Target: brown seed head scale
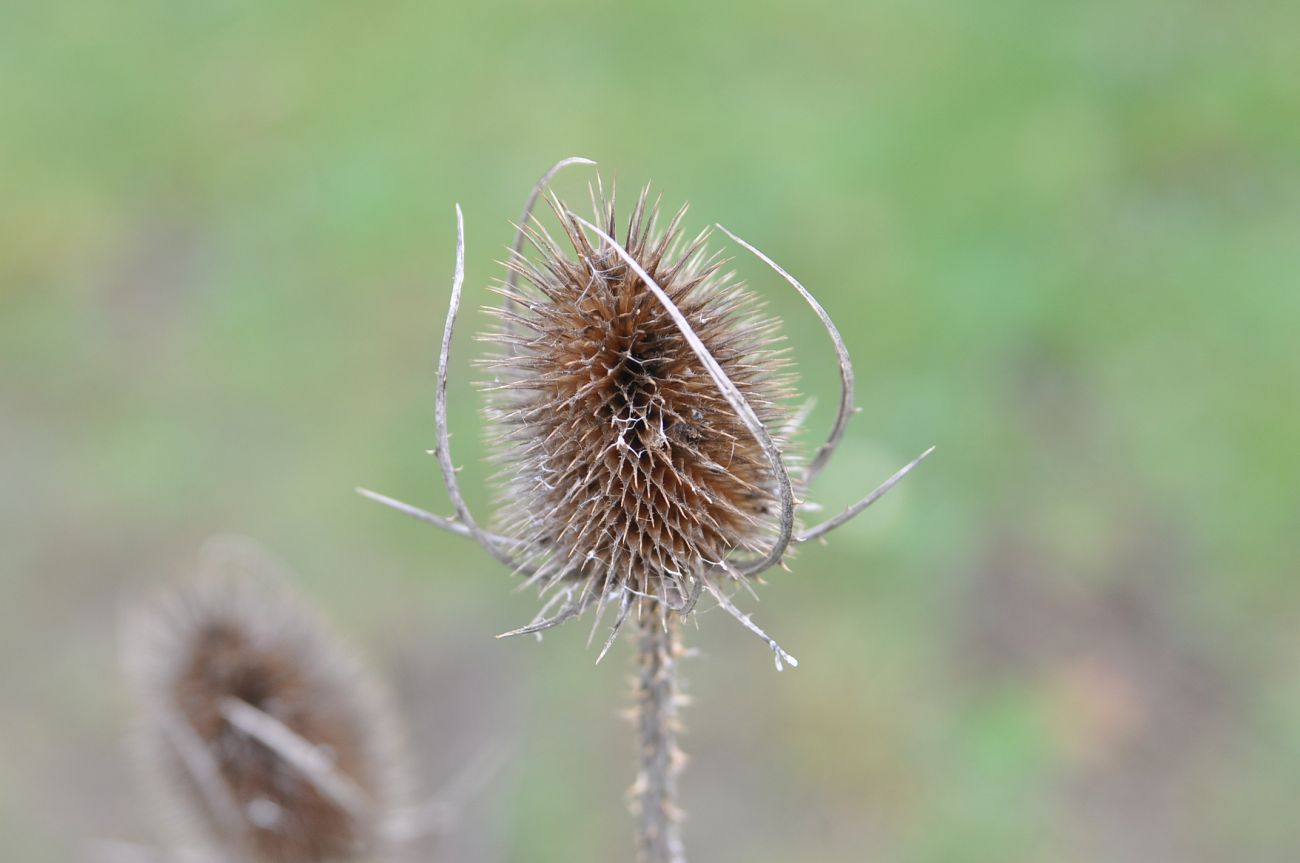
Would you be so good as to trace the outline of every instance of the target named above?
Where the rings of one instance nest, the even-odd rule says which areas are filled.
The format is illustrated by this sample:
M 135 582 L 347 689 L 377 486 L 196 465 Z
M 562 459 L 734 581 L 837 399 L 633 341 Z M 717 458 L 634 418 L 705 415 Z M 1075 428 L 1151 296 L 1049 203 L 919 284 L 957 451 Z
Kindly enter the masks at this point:
M 774 516 L 781 506 L 764 450 L 704 370 L 682 331 L 640 276 L 608 243 L 591 243 L 577 217 L 557 199 L 551 199 L 568 244 L 566 249 L 535 221 L 524 230 L 539 257 L 514 254 L 506 265 L 524 284 L 498 287 L 506 305 L 495 310 L 503 326 L 488 339 L 505 347 L 486 364 L 495 373 L 488 416 L 501 471 L 501 531 L 524 540 L 534 581 L 548 588 L 562 583 L 599 602 L 657 601 L 683 611 L 707 574 L 738 551 L 760 553 L 772 543 Z M 685 206 L 663 227 L 645 188 L 627 218 L 623 246 L 640 267 L 665 292 L 765 427 L 778 447 L 785 447 L 790 430 L 792 379 L 780 345 L 777 319 L 762 316 L 758 302 L 724 267 L 725 261 L 706 251 L 707 230 L 688 240 L 681 232 Z M 615 196 L 602 193 L 595 204 L 602 229 L 613 237 L 619 230 Z
M 221 549 L 210 546 L 198 577 L 128 611 L 123 626 L 124 661 L 138 701 L 137 745 L 151 784 L 176 812 L 181 842 L 210 845 L 221 859 L 259 863 L 315 863 L 369 859 L 383 848 L 388 819 L 404 800 L 406 782 L 400 767 L 400 734 L 382 692 L 356 661 L 292 594 L 259 553 L 251 562 L 246 543 L 233 554 L 228 540 Z

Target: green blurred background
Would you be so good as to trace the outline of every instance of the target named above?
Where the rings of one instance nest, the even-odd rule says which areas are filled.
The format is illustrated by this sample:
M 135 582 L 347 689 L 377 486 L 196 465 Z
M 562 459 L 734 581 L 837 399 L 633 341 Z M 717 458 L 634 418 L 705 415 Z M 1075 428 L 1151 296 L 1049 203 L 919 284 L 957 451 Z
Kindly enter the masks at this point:
M 692 201 L 691 228 L 720 220 L 767 251 L 811 287 L 838 321 L 858 366 L 860 414 L 814 497 L 837 510 L 931 443 L 939 451 L 883 503 L 769 579 L 755 614 L 803 663 L 778 676 L 766 648 L 718 612 L 703 613 L 694 640 L 683 796 L 693 861 L 1192 861 L 1300 859 L 1300 457 L 1300 85 L 1295 50 L 1300 11 L 1286 2 L 959 2 L 375 4 L 127 1 L 119 3 L 5 3 L 0 11 L 0 834 L 6 860 L 79 860 L 90 837 L 152 841 L 121 742 L 128 710 L 114 660 L 115 606 L 127 586 L 184 575 L 208 534 L 236 531 L 260 539 L 300 570 L 303 588 L 393 681 L 411 726 L 422 784 L 433 790 L 486 743 L 510 742 L 515 756 L 442 845 L 440 860 L 544 862 L 629 860 L 631 740 L 616 711 L 626 702 L 627 646 L 597 667 L 581 623 L 539 643 L 490 637 L 532 618 L 537 602 L 476 548 L 357 497 L 360 484 L 447 512 L 433 461 L 432 374 L 454 252 L 454 202 L 467 213 L 469 314 L 457 340 L 451 395 L 454 442 L 472 505 L 488 510 L 473 360 L 490 283 L 529 185 L 555 159 L 581 153 L 631 188 L 653 179 L 669 205 Z M 785 319 L 806 391 L 819 397 L 809 438 L 823 434 L 836 402 L 834 359 L 815 319 L 785 285 L 744 257 L 735 265 Z M 586 169 L 570 169 L 556 189 L 585 196 Z

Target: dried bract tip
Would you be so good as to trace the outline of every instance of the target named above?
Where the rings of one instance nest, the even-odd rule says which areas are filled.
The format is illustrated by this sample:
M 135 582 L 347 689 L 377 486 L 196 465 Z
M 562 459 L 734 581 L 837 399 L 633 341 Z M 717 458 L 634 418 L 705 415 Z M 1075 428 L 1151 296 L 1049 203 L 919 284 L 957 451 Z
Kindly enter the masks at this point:
M 502 470 L 502 532 L 525 541 L 532 578 L 545 588 L 559 585 L 601 605 L 616 599 L 624 619 L 629 598 L 684 611 L 707 577 L 721 577 L 718 564 L 739 552 L 765 553 L 772 546 L 783 505 L 772 461 L 779 465 L 780 429 L 790 429 L 791 376 L 779 345 L 778 321 L 762 315 L 757 302 L 705 248 L 708 231 L 688 239 L 682 233 L 683 208 L 661 229 L 657 204 L 648 203 L 648 188 L 632 208 L 618 246 L 610 242 L 619 230 L 614 195 L 596 194 L 596 235 L 557 198 L 551 201 L 564 233 L 563 245 L 536 221 L 522 227 L 537 255 L 513 255 L 506 264 L 522 287 L 501 286 L 503 331 L 490 338 L 504 346 L 487 364 L 494 372 L 489 417 Z M 692 332 L 770 441 L 770 453 L 701 362 Z
M 366 859 L 383 846 L 387 821 L 403 801 L 399 733 L 381 692 L 353 658 L 292 595 L 264 556 L 249 553 L 246 543 L 233 555 L 230 544 L 208 555 L 196 579 L 140 605 L 124 617 L 122 648 L 139 707 L 138 743 L 152 778 L 175 804 L 193 839 L 212 845 L 222 859 L 287 863 Z

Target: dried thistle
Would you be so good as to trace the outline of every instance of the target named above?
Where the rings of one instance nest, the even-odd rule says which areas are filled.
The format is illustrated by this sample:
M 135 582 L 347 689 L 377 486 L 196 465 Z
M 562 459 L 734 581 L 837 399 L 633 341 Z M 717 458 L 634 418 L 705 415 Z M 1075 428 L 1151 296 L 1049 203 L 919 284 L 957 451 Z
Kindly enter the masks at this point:
M 140 706 L 137 740 L 146 767 L 163 798 L 173 803 L 190 841 L 210 846 L 219 859 L 264 863 L 313 863 L 367 859 L 387 847 L 395 817 L 406 803 L 399 731 L 375 682 L 309 611 L 288 592 L 268 556 L 244 544 L 227 541 L 209 546 L 199 578 L 135 608 L 123 620 L 124 659 Z
M 797 500 L 834 453 L 852 413 L 853 373 L 845 345 L 828 314 L 802 285 L 762 253 L 719 225 L 720 230 L 771 268 L 804 298 L 821 320 L 837 351 L 842 388 L 839 410 L 826 442 L 796 471 L 784 451 L 802 418 L 788 407 L 793 386 L 778 344 L 777 321 L 763 317 L 749 293 L 706 248 L 708 229 L 687 240 L 681 230 L 685 207 L 660 229 L 657 210 L 643 190 L 628 218 L 621 244 L 614 196 L 599 186 L 592 192 L 593 224 L 550 196 L 567 248 L 531 215 L 536 202 L 560 168 L 592 161 L 573 157 L 559 162 L 539 181 L 525 207 L 499 288 L 501 330 L 487 338 L 502 349 L 485 364 L 498 375 L 488 388 L 492 442 L 502 466 L 500 532 L 484 531 L 464 504 L 448 445 L 446 394 L 448 361 L 464 276 L 464 220 L 457 206 L 457 260 L 439 362 L 436 403 L 437 457 L 456 514 L 447 519 L 364 489 L 360 493 L 436 526 L 475 539 L 490 555 L 525 576 L 548 599 L 533 622 L 502 636 L 540 633 L 596 607 L 593 634 L 608 606 L 618 607 L 602 657 L 634 610 L 640 631 L 636 702 L 642 764 L 634 795 L 640 860 L 654 862 L 683 860 L 672 801 L 680 754 L 676 748 L 678 626 L 705 592 L 773 650 L 777 668 L 798 662 L 733 604 L 730 595 L 782 561 L 791 545 L 822 536 L 867 508 L 929 454 L 928 450 L 843 513 L 811 528 L 796 530 Z M 537 256 L 522 253 L 527 242 Z
M 508 349 L 486 364 L 499 375 L 488 416 L 498 457 L 504 462 L 501 521 L 505 533 L 525 539 L 516 556 L 545 593 L 563 583 L 582 600 L 617 601 L 620 608 L 611 641 L 634 602 L 661 602 L 680 613 L 697 598 L 709 570 L 719 568 L 739 550 L 760 554 L 773 535 L 773 517 L 792 488 L 772 478 L 790 423 L 791 382 L 778 348 L 777 321 L 759 316 L 753 297 L 721 270 L 720 256 L 703 253 L 707 233 L 682 241 L 683 206 L 663 231 L 656 230 L 658 207 L 647 204 L 648 186 L 631 212 L 626 232 L 627 261 L 607 243 L 590 244 L 578 216 L 552 201 L 573 251 L 567 254 L 537 222 L 523 230 L 541 256 L 538 262 L 514 253 L 507 266 L 532 289 L 520 291 L 512 279 L 500 288 L 502 331 L 489 338 Z M 751 434 L 744 418 L 701 370 L 692 342 L 703 344 L 759 435 Z M 596 202 L 605 234 L 617 232 L 615 199 Z M 640 269 L 670 302 L 669 306 L 645 288 Z M 693 337 L 678 328 L 673 310 L 692 323 Z

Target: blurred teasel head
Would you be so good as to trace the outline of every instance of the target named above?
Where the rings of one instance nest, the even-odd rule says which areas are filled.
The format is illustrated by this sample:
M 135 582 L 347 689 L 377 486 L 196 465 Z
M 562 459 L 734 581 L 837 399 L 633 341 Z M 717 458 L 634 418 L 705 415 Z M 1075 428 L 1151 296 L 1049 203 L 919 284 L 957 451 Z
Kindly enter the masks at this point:
M 198 577 L 135 606 L 123 616 L 123 656 L 137 702 L 136 746 L 158 796 L 173 804 L 185 841 L 210 846 L 220 859 L 261 863 L 317 863 L 369 859 L 384 848 L 389 820 L 404 800 L 400 733 L 379 687 L 356 660 L 294 595 L 272 559 L 247 541 L 227 539 L 207 545 Z
M 591 190 L 592 220 L 585 219 L 552 193 L 548 200 L 560 226 L 554 234 L 531 212 L 555 173 L 568 165 L 595 163 L 575 157 L 558 162 L 539 182 L 527 202 L 499 285 L 498 331 L 484 338 L 499 348 L 485 363 L 495 378 L 487 384 L 489 433 L 500 467 L 498 533 L 482 528 L 463 502 L 448 445 L 446 394 L 448 360 L 464 276 L 464 228 L 459 206 L 457 260 L 438 373 L 436 453 L 456 514 L 446 519 L 364 489 L 362 494 L 445 529 L 474 538 L 494 557 L 523 575 L 550 597 L 533 623 L 504 635 L 540 632 L 597 607 L 596 625 L 607 607 L 617 608 L 606 651 L 633 607 L 667 620 L 688 615 L 705 592 L 774 650 L 777 667 L 794 660 L 735 606 L 729 597 L 785 558 L 792 545 L 822 536 L 869 506 L 928 454 L 929 450 L 837 517 L 800 531 L 795 521 L 800 497 L 834 452 L 852 413 L 853 371 L 843 341 L 826 311 L 801 284 L 759 251 L 719 225 L 720 231 L 758 258 L 797 291 L 822 322 L 835 348 L 842 388 L 838 411 L 826 440 L 807 460 L 791 459 L 790 444 L 806 412 L 794 409 L 794 379 L 780 343 L 779 325 L 726 266 L 730 260 L 708 250 L 711 231 L 685 232 L 685 206 L 664 222 L 646 186 L 624 218 L 599 179 Z

